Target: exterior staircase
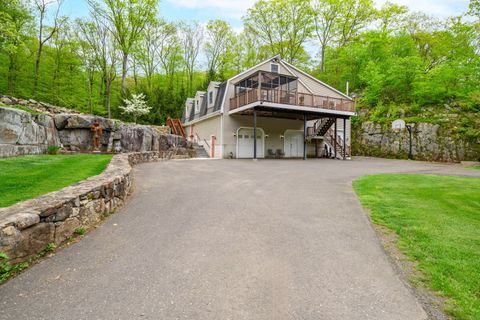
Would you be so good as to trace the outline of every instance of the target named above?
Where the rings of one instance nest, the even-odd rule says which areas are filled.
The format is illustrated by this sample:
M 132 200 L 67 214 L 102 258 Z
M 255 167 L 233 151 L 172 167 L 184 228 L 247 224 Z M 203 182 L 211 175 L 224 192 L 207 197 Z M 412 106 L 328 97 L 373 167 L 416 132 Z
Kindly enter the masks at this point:
M 318 136 L 324 136 L 327 132 L 332 126 L 335 122 L 335 118 L 323 118 L 315 123 L 315 125 L 313 135 Z
M 343 147 L 343 137 L 337 135 L 337 139 L 335 141 L 335 133 L 333 127 L 333 125 L 337 119 L 333 118 L 323 118 L 316 122 L 311 137 L 322 137 L 324 142 L 332 151 L 332 156 L 334 155 L 334 151 L 336 148 L 336 158 L 340 159 L 349 158 L 350 156 L 350 147 L 346 145 L 346 153 L 344 152 Z
M 194 149 L 196 154 L 196 158 L 209 158 L 209 155 L 203 146 L 201 146 L 197 143 L 195 141 L 192 145 Z
M 170 127 L 171 129 L 172 134 L 184 137 L 185 139 L 186 137 L 186 133 L 184 128 L 180 119 L 175 119 L 168 117 L 166 120 L 166 125 Z

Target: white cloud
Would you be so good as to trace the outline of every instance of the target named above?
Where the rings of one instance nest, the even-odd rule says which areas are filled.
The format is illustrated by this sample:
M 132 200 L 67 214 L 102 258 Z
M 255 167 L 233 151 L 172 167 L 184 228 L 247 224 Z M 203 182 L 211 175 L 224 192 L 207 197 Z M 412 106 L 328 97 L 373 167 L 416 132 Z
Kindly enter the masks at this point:
M 220 16 L 224 15 L 231 18 L 239 19 L 246 14 L 248 8 L 252 7 L 256 0 L 167 0 L 167 2 L 171 3 L 173 6 L 186 8 L 191 9 L 204 9 L 215 10 L 214 12 Z

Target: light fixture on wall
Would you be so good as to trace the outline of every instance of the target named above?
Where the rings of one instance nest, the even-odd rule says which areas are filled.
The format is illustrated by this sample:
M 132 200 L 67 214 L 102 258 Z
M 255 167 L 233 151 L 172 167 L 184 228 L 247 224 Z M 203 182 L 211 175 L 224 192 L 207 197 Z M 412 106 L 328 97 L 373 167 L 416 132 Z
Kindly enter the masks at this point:
M 268 138 L 270 136 L 267 134 L 265 134 L 265 138 Z
M 280 139 L 284 139 L 284 136 L 282 135 L 280 135 Z
M 233 137 L 236 137 L 237 136 L 236 132 L 233 132 Z

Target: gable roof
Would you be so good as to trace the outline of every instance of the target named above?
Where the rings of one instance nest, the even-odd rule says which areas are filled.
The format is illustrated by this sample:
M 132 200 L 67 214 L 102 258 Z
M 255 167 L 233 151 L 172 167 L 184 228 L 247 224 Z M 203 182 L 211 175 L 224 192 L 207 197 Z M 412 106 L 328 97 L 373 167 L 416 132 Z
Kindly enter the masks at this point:
M 282 59 L 281 58 L 281 63 L 282 63 L 307 77 L 316 82 L 339 94 L 348 99 L 352 101 L 353 101 L 353 99 L 347 95 L 340 91 L 327 84 L 316 78 L 304 71 L 294 66 Z

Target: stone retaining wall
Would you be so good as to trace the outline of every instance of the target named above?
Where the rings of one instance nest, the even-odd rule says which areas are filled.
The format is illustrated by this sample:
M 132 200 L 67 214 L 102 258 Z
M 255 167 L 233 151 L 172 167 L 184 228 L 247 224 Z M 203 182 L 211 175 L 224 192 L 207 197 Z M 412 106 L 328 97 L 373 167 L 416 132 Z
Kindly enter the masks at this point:
M 4 107 L 0 102 L 0 158 L 31 154 L 45 154 L 50 146 L 61 147 L 64 152 L 93 152 L 93 134 L 90 127 L 97 121 L 104 130 L 100 140 L 100 151 L 114 153 L 128 152 L 165 151 L 175 147 L 187 148 L 187 142 L 185 138 L 170 134 L 170 128 L 164 126 L 140 125 L 123 122 L 98 116 L 72 113 L 34 114 L 18 109 L 10 107 Z M 3 102 L 7 101 L 4 96 Z
M 471 161 L 478 161 L 480 158 L 480 151 L 479 144 L 469 143 L 461 139 L 451 132 L 451 128 L 445 125 L 426 123 L 416 123 L 413 128 L 412 151 L 415 160 L 437 161 L 448 162 Z M 369 121 L 365 121 L 358 125 L 354 126 L 352 132 L 352 147 L 353 155 L 382 157 L 403 158 L 407 158 L 409 147 L 409 136 L 407 130 L 400 132 L 394 132 L 391 128 L 391 123 L 382 124 L 374 123 Z
M 79 183 L 39 197 L 19 203 L 7 208 L 0 209 L 0 251 L 8 255 L 11 263 L 17 263 L 23 261 L 41 252 L 50 243 L 61 244 L 74 235 L 76 229 L 80 227 L 88 227 L 93 226 L 100 222 L 103 217 L 113 212 L 123 205 L 132 188 L 131 173 L 132 166 L 139 163 L 155 161 L 162 159 L 170 158 L 174 150 L 162 152 L 141 152 L 115 155 L 104 172 Z

